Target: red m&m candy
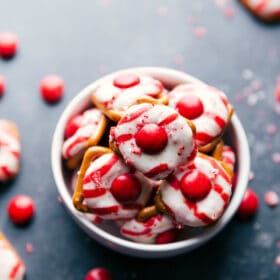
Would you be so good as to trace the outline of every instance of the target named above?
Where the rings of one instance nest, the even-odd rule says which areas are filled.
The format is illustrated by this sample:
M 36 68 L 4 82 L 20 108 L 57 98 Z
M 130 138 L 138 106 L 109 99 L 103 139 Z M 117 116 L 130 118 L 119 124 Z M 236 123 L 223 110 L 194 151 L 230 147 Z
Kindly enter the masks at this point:
M 6 84 L 4 76 L 0 75 L 0 97 L 3 96 L 6 86 Z
M 256 213 L 259 206 L 259 200 L 257 194 L 251 189 L 249 187 L 246 191 L 242 201 L 238 209 L 237 214 L 238 217 L 244 219 L 248 218 L 252 216 Z
M 58 101 L 62 98 L 64 91 L 64 82 L 62 78 L 56 75 L 48 75 L 50 76 L 46 76 L 40 83 L 40 90 L 41 94 L 45 101 L 53 103 Z
M 7 208 L 8 214 L 11 220 L 16 224 L 24 224 L 30 221 L 34 214 L 35 210 L 35 204 L 33 200 L 29 196 L 23 195 L 18 195 L 13 198 L 10 201 Z
M 124 89 L 127 88 L 132 87 L 140 83 L 140 81 L 139 77 L 135 74 L 121 74 L 115 78 L 113 82 L 116 87 Z
M 18 39 L 16 34 L 11 32 L 4 32 L 0 33 L 0 56 L 7 58 L 14 56 L 17 50 L 18 46 Z
M 95 268 L 88 272 L 85 277 L 85 280 L 112 280 L 112 278 L 111 274 L 107 269 L 103 268 Z

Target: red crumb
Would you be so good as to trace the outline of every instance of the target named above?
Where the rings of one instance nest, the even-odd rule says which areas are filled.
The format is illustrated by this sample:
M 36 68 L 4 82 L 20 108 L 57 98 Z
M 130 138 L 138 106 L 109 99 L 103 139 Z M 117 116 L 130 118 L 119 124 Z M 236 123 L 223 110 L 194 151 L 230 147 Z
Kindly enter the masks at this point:
M 160 6 L 157 10 L 157 14 L 160 16 L 166 16 L 168 13 L 168 7 L 164 6 Z
M 267 191 L 264 196 L 265 203 L 270 207 L 274 207 L 278 205 L 279 203 L 279 198 L 276 192 L 272 191 Z
M 30 243 L 26 243 L 26 252 L 29 254 L 33 253 L 34 248 L 32 244 Z
M 275 264 L 278 266 L 280 266 L 280 255 L 278 255 L 275 259 Z
M 272 161 L 277 164 L 280 164 L 280 153 L 276 152 L 277 153 L 273 153 L 272 157 Z
M 5 92 L 6 84 L 5 77 L 1 75 L 0 76 L 0 97 L 3 96 L 4 92 Z
M 270 124 L 268 125 L 266 131 L 267 129 L 267 134 L 271 136 L 274 136 L 276 134 L 277 130 L 277 126 L 274 124 Z
M 235 10 L 231 7 L 226 7 L 224 10 L 224 16 L 228 19 L 232 19 L 235 15 Z
M 205 36 L 207 32 L 205 28 L 201 26 L 197 27 L 196 27 L 194 31 L 194 34 L 196 38 L 201 38 L 205 37 Z

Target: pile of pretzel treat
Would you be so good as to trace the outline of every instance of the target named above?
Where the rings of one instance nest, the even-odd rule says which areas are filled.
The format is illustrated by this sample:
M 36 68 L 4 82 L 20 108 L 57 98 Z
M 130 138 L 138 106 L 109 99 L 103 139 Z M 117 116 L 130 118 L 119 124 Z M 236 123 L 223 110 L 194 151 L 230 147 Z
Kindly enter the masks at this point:
M 62 154 L 67 170 L 73 173 L 73 202 L 76 209 L 87 214 L 93 222 L 100 222 L 104 220 L 117 221 L 121 235 L 136 242 L 158 244 L 170 243 L 176 241 L 178 234 L 185 227 L 201 227 L 215 223 L 224 212 L 229 202 L 233 189 L 235 154 L 232 148 L 224 144 L 222 137 L 234 112 L 224 93 L 214 87 L 203 84 L 180 84 L 173 88 L 169 88 L 160 81 L 151 76 L 134 73 L 118 74 L 113 78 L 102 83 L 92 92 L 92 106 L 77 115 L 71 117 L 66 126 Z

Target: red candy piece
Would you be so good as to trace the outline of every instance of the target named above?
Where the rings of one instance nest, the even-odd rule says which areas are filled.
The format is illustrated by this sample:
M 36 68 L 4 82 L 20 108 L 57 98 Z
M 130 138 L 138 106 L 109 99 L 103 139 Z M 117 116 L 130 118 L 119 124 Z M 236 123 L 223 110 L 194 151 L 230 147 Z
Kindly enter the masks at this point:
M 35 211 L 35 204 L 33 200 L 28 196 L 24 195 L 18 195 L 13 198 L 10 201 L 7 208 L 8 214 L 11 220 L 16 224 L 23 224 L 29 222 L 33 216 Z
M 124 89 L 127 88 L 132 87 L 140 83 L 140 80 L 138 76 L 134 74 L 123 74 L 121 75 L 120 75 L 114 79 L 114 82 L 113 82 L 116 87 Z
M 88 272 L 85 277 L 85 280 L 112 280 L 112 276 L 110 272 L 107 269 L 103 268 L 95 268 Z
M 151 154 L 155 154 L 163 150 L 167 144 L 168 140 L 167 134 L 164 128 L 161 127 L 156 124 L 146 124 L 140 129 L 138 131 L 135 136 L 135 139 L 138 146 L 145 152 Z
M 254 215 L 256 212 L 259 206 L 259 200 L 257 195 L 252 189 L 248 188 L 246 191 L 242 201 L 238 209 L 237 214 L 239 218 L 245 219 L 250 217 Z
M 164 244 L 171 243 L 175 241 L 178 234 L 178 230 L 176 229 L 173 229 L 166 231 L 158 235 L 157 236 L 155 242 L 157 244 Z
M 141 192 L 141 185 L 137 178 L 132 174 L 127 173 L 119 176 L 115 178 L 110 189 L 114 197 L 120 202 L 131 202 L 136 200 L 139 196 Z
M 43 98 L 48 102 L 56 102 L 60 100 L 62 98 L 64 90 L 64 83 L 63 79 L 58 76 L 54 75 L 48 75 L 50 76 L 46 76 L 40 83 L 40 91 Z
M 11 32 L 4 32 L 0 33 L 0 56 L 7 58 L 14 56 L 17 50 L 18 46 L 18 39 L 16 34 Z
M 181 190 L 184 196 L 190 200 L 195 201 L 203 199 L 210 192 L 212 184 L 211 183 L 210 179 L 203 173 L 197 170 L 190 170 L 185 174 L 181 180 L 180 184 Z
M 200 116 L 203 112 L 204 109 L 201 101 L 198 97 L 194 95 L 189 94 L 180 99 L 176 106 L 180 114 L 186 118 L 191 120 L 195 119 Z
M 0 97 L 3 96 L 6 86 L 6 84 L 4 76 L 1 76 L 0 74 Z
M 69 120 L 66 127 L 65 134 L 66 138 L 68 138 L 74 135 L 76 132 L 81 126 L 83 119 L 82 115 L 79 115 L 75 116 Z

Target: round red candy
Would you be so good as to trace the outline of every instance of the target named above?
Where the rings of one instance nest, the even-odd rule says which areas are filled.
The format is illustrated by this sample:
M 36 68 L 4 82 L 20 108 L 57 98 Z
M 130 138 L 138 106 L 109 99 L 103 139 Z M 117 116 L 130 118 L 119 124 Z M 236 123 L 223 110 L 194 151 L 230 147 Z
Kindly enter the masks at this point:
M 64 90 L 64 82 L 62 78 L 58 76 L 54 75 L 48 75 L 50 76 L 46 76 L 40 83 L 40 90 L 41 94 L 45 101 L 50 102 L 52 103 L 57 102 L 62 98 Z
M 23 195 L 18 195 L 13 198 L 10 201 L 7 208 L 8 214 L 11 220 L 16 224 L 24 224 L 30 221 L 34 214 L 35 210 L 35 204 L 33 200 L 29 196 Z
M 141 128 L 138 131 L 135 136 L 136 144 L 145 152 L 151 154 L 155 154 L 163 150 L 167 144 L 168 140 L 168 137 L 166 132 L 164 128 L 161 127 L 156 124 L 150 123 L 151 124 L 146 124 Z
M 77 115 L 70 119 L 68 123 L 67 124 L 66 128 L 65 133 L 66 138 L 68 138 L 74 135 L 79 128 L 80 128 L 83 121 L 83 116 L 81 115 Z
M 116 87 L 124 89 L 127 88 L 132 87 L 140 83 L 140 81 L 139 77 L 135 74 L 122 74 L 115 78 L 113 82 Z
M 116 199 L 120 202 L 132 202 L 136 200 L 139 196 L 141 192 L 141 185 L 138 179 L 132 174 L 126 173 L 116 177 L 112 183 L 111 188 L 111 192 Z
M 238 217 L 244 219 L 249 218 L 255 214 L 256 213 L 259 206 L 259 200 L 257 194 L 251 189 L 249 187 L 246 191 L 242 201 L 238 209 L 237 213 Z
M 192 120 L 197 118 L 202 114 L 204 109 L 201 100 L 195 95 L 189 94 L 180 99 L 176 106 L 180 114 L 186 118 Z
M 207 196 L 207 195 L 210 191 L 212 186 L 210 179 L 203 173 L 195 169 L 189 171 L 185 174 L 181 180 L 180 184 L 181 190 L 184 196 L 190 200 L 195 201 L 201 200 L 202 199 Z
M 11 32 L 4 32 L 0 33 L 0 56 L 7 58 L 14 56 L 17 50 L 18 46 L 18 39 L 16 34 Z
M 6 86 L 6 84 L 4 76 L 0 75 L 0 97 L 3 96 Z
M 103 268 L 96 268 L 91 270 L 86 274 L 85 279 L 86 280 L 112 280 L 112 276 L 110 272 L 107 269 Z
M 176 229 L 173 229 L 166 231 L 158 235 L 157 236 L 155 242 L 157 244 L 166 244 L 174 242 L 176 239 L 178 234 L 178 230 Z

